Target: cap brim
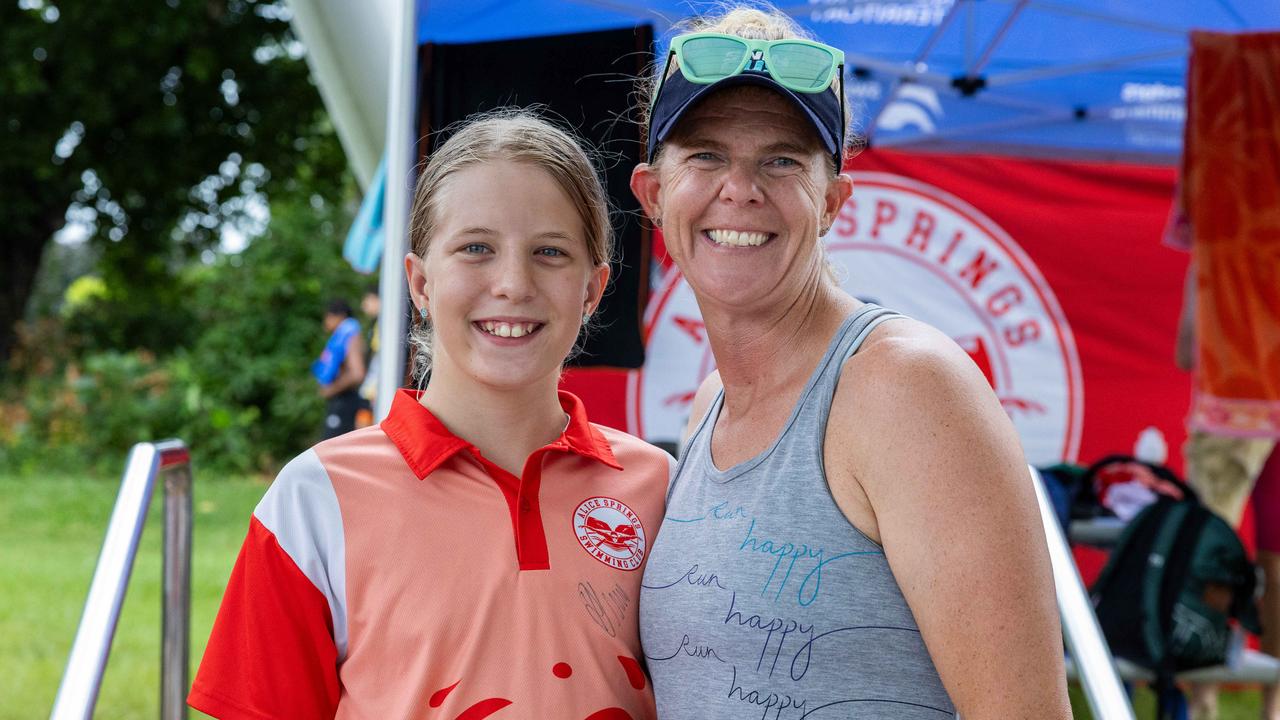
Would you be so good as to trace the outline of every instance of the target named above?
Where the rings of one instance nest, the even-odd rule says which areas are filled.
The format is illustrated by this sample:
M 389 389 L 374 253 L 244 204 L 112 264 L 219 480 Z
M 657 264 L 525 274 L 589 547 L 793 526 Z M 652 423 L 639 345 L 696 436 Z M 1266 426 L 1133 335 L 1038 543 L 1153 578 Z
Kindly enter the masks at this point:
M 667 139 L 681 118 L 701 101 L 717 91 L 736 86 L 755 86 L 773 90 L 787 99 L 809 121 L 829 155 L 838 156 L 843 152 L 840 138 L 833 136 L 830 130 L 823 121 L 806 102 L 795 93 L 779 84 L 767 74 L 751 72 L 745 72 L 722 79 L 712 84 L 702 85 L 690 83 L 677 71 L 666 81 L 669 85 L 673 80 L 696 88 L 693 93 L 672 112 L 656 129 L 655 146 Z M 652 147 L 649 152 L 651 156 L 657 147 Z

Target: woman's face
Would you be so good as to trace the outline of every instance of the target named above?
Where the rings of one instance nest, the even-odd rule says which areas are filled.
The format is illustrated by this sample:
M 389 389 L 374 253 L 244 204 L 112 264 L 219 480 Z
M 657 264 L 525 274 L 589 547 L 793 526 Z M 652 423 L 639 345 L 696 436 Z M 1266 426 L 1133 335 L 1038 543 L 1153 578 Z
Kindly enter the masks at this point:
M 497 388 L 521 389 L 540 381 L 556 382 L 562 364 L 580 330 L 582 316 L 596 307 L 608 276 L 608 266 L 593 266 L 586 242 L 582 220 L 571 201 L 547 172 L 533 165 L 494 160 L 462 169 L 445 181 L 437 197 L 437 224 L 424 261 L 411 253 L 407 259 L 410 286 L 417 306 L 429 308 L 433 330 L 433 375 L 454 382 L 472 381 Z
M 632 188 L 651 218 L 660 218 L 665 245 L 702 302 L 720 303 L 739 309 L 788 301 L 822 277 L 824 259 L 817 240 L 820 230 L 830 225 L 850 191 L 848 176 L 831 176 L 828 159 L 808 121 L 783 97 L 765 88 L 737 87 L 716 93 L 684 116 L 674 134 L 665 142 L 658 166 L 640 165 L 633 174 Z

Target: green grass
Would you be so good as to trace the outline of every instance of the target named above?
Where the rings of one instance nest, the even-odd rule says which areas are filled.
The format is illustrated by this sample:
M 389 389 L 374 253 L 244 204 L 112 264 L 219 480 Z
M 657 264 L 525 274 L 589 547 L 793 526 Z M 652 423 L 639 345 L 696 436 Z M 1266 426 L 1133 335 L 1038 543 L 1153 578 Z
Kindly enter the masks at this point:
M 20 479 L 0 477 L 0 637 L 0 720 L 15 720 L 49 716 L 118 489 L 119 478 L 101 479 L 68 478 Z M 98 702 L 97 718 L 152 720 L 158 717 L 162 514 L 158 497 L 153 500 Z M 266 487 L 257 480 L 203 479 L 196 468 L 191 635 L 191 674 L 199 664 L 226 581 L 247 528 L 249 515 Z M 1255 720 L 1259 715 L 1259 691 L 1241 690 L 1222 695 L 1220 720 Z M 1152 693 L 1140 688 L 1135 699 L 1138 719 L 1155 716 Z M 1070 690 L 1075 718 L 1092 718 L 1082 692 L 1076 686 Z M 206 717 L 192 710 L 192 718 Z
M 0 720 L 47 717 L 54 701 L 119 486 L 119 478 L 93 480 L 66 477 L 18 479 L 0 475 L 0 627 Z M 97 718 L 158 718 L 159 683 L 162 513 L 160 498 L 154 497 L 97 703 Z M 197 467 L 195 475 L 192 573 L 191 662 L 192 677 L 204 649 L 223 590 L 248 525 L 250 513 L 267 486 L 260 481 L 201 478 Z M 191 717 L 206 717 L 192 710 Z
M 1259 689 L 1235 689 L 1222 691 L 1219 698 L 1219 720 L 1259 720 L 1261 711 L 1261 694 Z M 1147 687 L 1138 687 L 1133 698 L 1135 715 L 1140 720 L 1156 717 L 1155 695 Z M 1069 689 L 1073 711 L 1073 715 L 1076 720 L 1093 720 L 1086 697 L 1078 685 L 1072 685 Z

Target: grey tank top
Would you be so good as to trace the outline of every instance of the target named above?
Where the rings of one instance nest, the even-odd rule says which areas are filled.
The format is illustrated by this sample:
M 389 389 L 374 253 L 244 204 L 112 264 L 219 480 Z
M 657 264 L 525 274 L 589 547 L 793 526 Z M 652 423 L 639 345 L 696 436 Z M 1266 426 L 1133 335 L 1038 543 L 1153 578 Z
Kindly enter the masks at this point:
M 774 443 L 759 455 L 724 471 L 714 467 L 710 440 L 724 399 L 721 391 L 690 438 L 671 485 L 665 517 L 644 572 L 639 608 L 643 648 L 655 689 L 659 720 L 730 718 L 792 719 L 871 718 L 887 720 L 936 720 L 956 715 L 881 547 L 849 523 L 829 492 L 823 464 L 823 439 L 834 392 L 843 365 L 876 325 L 900 314 L 868 304 L 844 320 Z

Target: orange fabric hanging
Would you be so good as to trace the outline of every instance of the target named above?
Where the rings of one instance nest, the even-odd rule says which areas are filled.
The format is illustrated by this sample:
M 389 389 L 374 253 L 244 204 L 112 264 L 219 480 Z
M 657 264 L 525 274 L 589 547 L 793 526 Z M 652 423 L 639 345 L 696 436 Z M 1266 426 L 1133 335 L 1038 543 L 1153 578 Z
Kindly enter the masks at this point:
M 1193 428 L 1237 436 L 1280 437 L 1280 33 L 1233 34 L 1193 32 L 1188 84 L 1188 111 L 1183 163 L 1182 201 L 1192 222 L 1192 254 L 1197 270 L 1196 335 L 1198 339 L 1198 363 L 1190 421 Z

